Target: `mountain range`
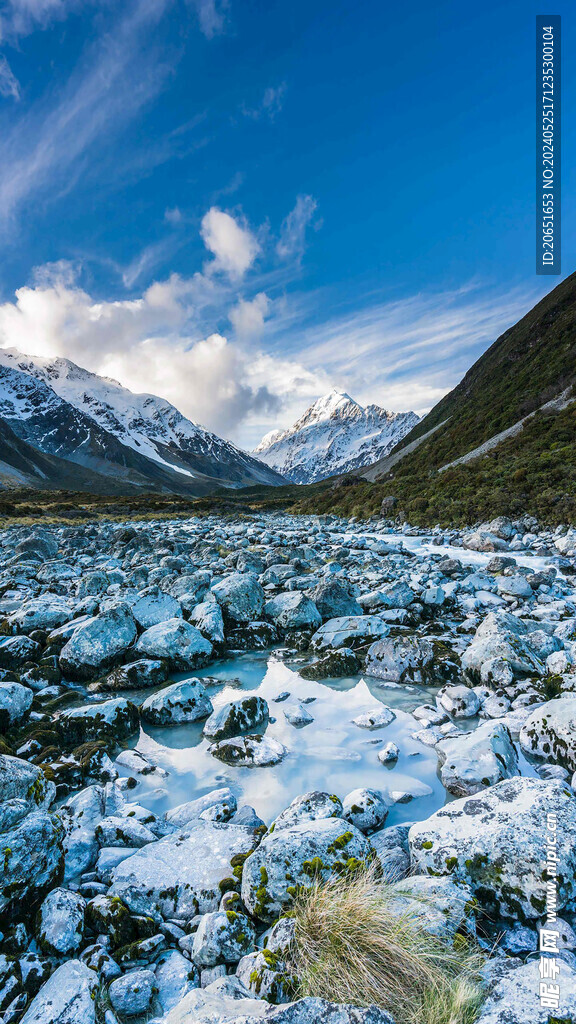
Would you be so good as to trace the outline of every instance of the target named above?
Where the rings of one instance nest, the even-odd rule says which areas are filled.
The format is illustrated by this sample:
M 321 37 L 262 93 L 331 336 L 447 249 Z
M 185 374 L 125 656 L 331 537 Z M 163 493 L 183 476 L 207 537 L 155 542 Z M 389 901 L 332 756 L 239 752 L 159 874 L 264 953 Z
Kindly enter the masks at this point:
M 420 420 L 414 412 L 393 413 L 374 405 L 361 406 L 343 391 L 334 389 L 311 405 L 291 428 L 284 430 L 275 430 L 265 435 L 252 454 L 294 483 L 310 483 L 370 465 L 386 455 Z
M 332 488 L 299 497 L 300 510 L 333 511 L 365 515 L 379 512 L 383 503 L 416 524 L 468 524 L 501 514 L 516 516 L 529 513 L 550 524 L 576 521 L 576 274 L 570 275 L 534 306 L 518 323 L 504 332 L 468 371 L 462 380 L 410 431 L 390 453 L 362 471 L 363 484 L 351 479 L 335 494 Z
M 151 394 L 135 395 L 115 381 L 87 371 L 67 359 L 31 357 L 12 349 L 0 349 L 0 485 L 45 488 L 63 487 L 112 494 L 154 490 L 195 496 L 205 494 L 219 487 L 236 488 L 258 484 L 280 485 L 284 480 L 276 471 L 183 416 L 172 404 Z

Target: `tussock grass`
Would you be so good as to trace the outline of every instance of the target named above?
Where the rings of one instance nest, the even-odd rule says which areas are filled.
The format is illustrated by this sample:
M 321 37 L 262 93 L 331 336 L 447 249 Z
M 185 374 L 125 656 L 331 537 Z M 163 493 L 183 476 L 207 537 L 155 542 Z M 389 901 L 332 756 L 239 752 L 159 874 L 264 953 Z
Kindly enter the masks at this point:
M 486 959 L 475 946 L 463 938 L 453 948 L 447 941 L 435 938 L 422 929 L 410 907 L 398 914 L 399 889 L 379 877 L 372 866 L 348 876 L 335 876 L 326 883 L 319 881 L 296 898 L 293 910 L 295 936 L 289 956 L 289 969 L 298 986 L 298 994 L 363 1006 L 376 1005 L 390 1012 L 399 1024 L 474 1024 L 481 999 L 478 971 Z M 401 894 L 413 899 L 408 878 Z

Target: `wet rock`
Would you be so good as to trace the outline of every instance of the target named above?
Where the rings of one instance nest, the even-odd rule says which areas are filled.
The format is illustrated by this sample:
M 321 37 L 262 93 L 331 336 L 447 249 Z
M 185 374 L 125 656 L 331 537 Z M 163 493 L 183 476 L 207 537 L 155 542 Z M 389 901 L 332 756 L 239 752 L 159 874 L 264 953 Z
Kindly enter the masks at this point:
M 382 828 L 388 814 L 389 806 L 382 792 L 372 789 L 358 788 L 347 795 L 343 802 L 343 817 L 363 833 L 368 834 Z
M 400 752 L 396 743 L 392 741 L 389 741 L 378 751 L 377 756 L 379 762 L 383 764 L 391 764 L 398 760 Z
M 317 660 L 305 666 L 298 671 L 301 677 L 308 680 L 321 680 L 327 678 L 340 678 L 357 674 L 361 668 L 361 663 L 353 651 L 345 647 L 338 650 L 332 651 L 323 658 Z
M 164 659 L 172 671 L 185 671 L 206 665 L 212 653 L 212 645 L 195 626 L 181 619 L 175 618 L 157 624 L 146 630 L 139 638 L 135 647 L 135 653 L 139 656 L 155 659 Z
M 196 679 L 189 679 L 166 687 L 148 697 L 141 706 L 140 713 L 143 720 L 153 725 L 160 726 L 176 725 L 186 722 L 193 722 L 205 719 L 212 714 L 213 706 L 202 683 Z
M 421 682 L 431 681 L 433 674 L 434 651 L 432 645 L 429 641 L 412 637 L 391 637 L 376 641 L 368 650 L 365 666 L 366 675 L 394 682 Z
M 244 862 L 241 895 L 244 903 L 251 915 L 268 922 L 275 920 L 288 905 L 298 886 L 309 886 L 314 878 L 321 877 L 325 879 L 334 871 L 342 871 L 352 863 L 366 858 L 370 849 L 368 840 L 353 826 L 339 818 L 324 818 L 279 829 L 267 834 L 259 846 Z
M 152 914 L 166 919 L 175 918 L 189 919 L 197 913 L 207 913 L 217 910 L 220 898 L 220 884 L 232 875 L 231 859 L 236 856 L 248 854 L 255 844 L 254 830 L 243 826 L 203 821 L 198 821 L 174 834 L 144 847 L 113 869 L 110 895 L 120 897 L 133 913 Z
M 168 670 L 165 662 L 160 660 L 140 659 L 125 665 L 119 666 L 106 676 L 89 685 L 89 689 L 95 692 L 131 689 L 138 689 L 161 685 L 168 677 Z
M 224 705 L 212 713 L 204 725 L 203 732 L 205 736 L 212 740 L 217 741 L 239 735 L 267 722 L 269 715 L 268 704 L 264 698 L 254 695 L 250 695 Z
M 283 709 L 283 713 L 287 721 L 292 725 L 296 727 L 302 727 L 309 724 L 314 721 L 313 716 L 301 702 L 294 702 L 285 704 Z
M 18 636 L 12 636 L 0 637 L 0 669 L 17 670 L 27 662 L 37 660 L 41 650 L 40 644 L 23 634 Z
M 520 731 L 520 743 L 524 751 L 534 756 L 557 763 L 571 771 L 576 770 L 576 698 L 567 697 L 549 701 L 537 708 L 526 720 Z
M 59 956 L 69 956 L 77 951 L 81 946 L 84 934 L 85 900 L 77 894 L 64 888 L 56 888 L 51 891 L 42 903 L 39 913 L 38 940 L 41 949 L 44 954 Z
M 133 645 L 137 634 L 136 625 L 129 609 L 124 605 L 118 605 L 96 616 L 77 628 L 60 653 L 59 666 L 65 677 L 75 680 L 88 680 L 95 679 L 121 660 L 128 649 Z
M 373 730 L 388 726 L 396 718 L 396 714 L 386 705 L 382 704 L 377 706 L 371 711 L 365 712 L 353 719 L 353 723 L 359 727 L 364 729 Z
M 97 974 L 80 961 L 76 959 L 68 961 L 58 968 L 36 995 L 22 1019 L 22 1024 L 95 1024 L 96 994 L 98 983 Z
M 269 737 L 258 735 L 250 735 L 230 738 L 211 745 L 209 750 L 212 755 L 227 764 L 233 766 L 264 767 L 277 764 L 287 755 L 288 751 L 286 747 L 278 741 Z
M 329 620 L 311 637 L 310 646 L 313 651 L 321 651 L 346 647 L 354 649 L 377 637 L 385 636 L 390 629 L 379 616 L 371 615 L 337 617 Z
M 117 740 L 128 737 L 138 730 L 139 722 L 138 708 L 126 698 L 112 698 L 106 701 L 82 706 L 62 712 L 59 719 L 59 725 L 66 741 L 75 744 L 102 738 L 109 738 Z
M 513 778 L 499 783 L 479 794 L 452 802 L 426 820 L 412 826 L 410 834 L 412 868 L 419 873 L 448 874 L 469 884 L 486 913 L 498 919 L 526 922 L 540 917 L 544 912 L 546 900 L 546 875 L 544 871 L 548 814 L 555 814 L 562 827 L 558 832 L 557 852 L 558 856 L 558 910 L 567 905 L 576 896 L 576 800 L 573 793 L 564 783 L 526 778 Z
M 519 774 L 519 770 L 516 752 L 509 732 L 505 725 L 498 722 L 488 722 L 472 732 L 455 737 L 441 740 L 436 747 L 441 767 L 441 779 L 446 789 L 455 796 L 472 795 L 505 779 Z

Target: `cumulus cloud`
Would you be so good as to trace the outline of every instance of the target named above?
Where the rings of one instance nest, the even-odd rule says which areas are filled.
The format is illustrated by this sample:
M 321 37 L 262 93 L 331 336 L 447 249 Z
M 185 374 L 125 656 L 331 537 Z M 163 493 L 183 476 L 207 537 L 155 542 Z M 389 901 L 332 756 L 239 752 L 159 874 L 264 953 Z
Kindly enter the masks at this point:
M 304 252 L 306 231 L 317 208 L 317 201 L 310 195 L 303 194 L 298 196 L 294 207 L 282 224 L 280 237 L 276 250 L 281 259 L 299 259 Z
M 264 323 L 270 309 L 270 301 L 266 293 L 260 292 L 251 300 L 240 299 L 237 304 L 230 310 L 229 319 L 238 337 L 256 337 L 261 335 L 264 328 Z
M 229 6 L 227 0 L 192 0 L 194 6 L 196 11 L 201 32 L 209 39 L 225 32 L 227 13 Z
M 4 56 L 0 55 L 0 95 L 7 98 L 11 97 L 17 100 L 20 100 L 20 88 L 19 83 L 14 75 L 8 62 Z
M 221 271 L 233 278 L 241 278 L 252 265 L 261 248 L 256 238 L 247 226 L 240 224 L 233 216 L 213 206 L 204 216 L 201 223 L 201 234 L 206 247 L 213 253 L 215 258 L 208 266 L 210 272 Z

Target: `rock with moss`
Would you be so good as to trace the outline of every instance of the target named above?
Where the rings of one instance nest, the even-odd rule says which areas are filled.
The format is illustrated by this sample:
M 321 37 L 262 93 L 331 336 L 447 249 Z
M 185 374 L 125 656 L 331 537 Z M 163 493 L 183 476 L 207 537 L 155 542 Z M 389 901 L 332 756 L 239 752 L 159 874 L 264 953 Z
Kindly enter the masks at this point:
M 41 650 L 40 644 L 26 635 L 20 635 L 16 636 L 4 636 L 0 637 L 0 669 L 18 670 L 28 662 L 37 660 Z
M 218 741 L 240 735 L 268 722 L 269 712 L 267 701 L 262 697 L 255 695 L 248 695 L 243 698 L 226 703 L 211 714 L 205 723 L 203 730 L 204 736 L 213 741 Z
M 480 701 L 478 695 L 470 688 L 460 683 L 459 685 L 443 687 L 438 694 L 437 699 L 438 705 L 453 718 L 462 719 L 471 718 L 478 714 L 480 707 Z
M 98 975 L 78 959 L 72 959 L 60 966 L 43 986 L 32 1001 L 22 1019 L 21 1024 L 96 1024 L 96 997 L 98 986 Z
M 386 637 L 377 641 L 368 648 L 364 671 L 370 676 L 391 682 L 414 682 L 419 683 L 432 682 L 434 675 L 434 650 L 432 644 L 427 640 L 412 636 Z
M 139 689 L 161 685 L 168 677 L 168 669 L 166 663 L 158 659 L 149 659 L 143 658 L 118 667 L 107 675 L 89 685 L 89 689 L 94 692 Z
M 467 883 L 487 914 L 496 920 L 528 922 L 542 916 L 545 911 L 547 886 L 546 855 L 549 822 L 557 822 L 557 910 L 570 905 L 576 896 L 576 796 L 564 782 L 516 777 L 499 783 L 476 795 L 455 800 L 427 819 L 412 826 L 409 836 L 412 868 L 415 872 L 432 876 L 449 874 Z
M 518 961 L 514 961 L 501 974 L 491 986 L 486 999 L 480 1009 L 476 1024 L 571 1024 L 576 1018 L 576 971 L 573 965 L 562 961 L 557 961 L 560 968 L 558 980 L 542 981 L 539 959 L 534 959 L 523 965 L 518 965 Z M 558 985 L 559 991 L 558 1007 L 542 1005 L 540 995 L 540 985 Z
M 238 963 L 236 974 L 251 995 L 272 1004 L 276 1005 L 289 1002 L 296 985 L 295 979 L 291 978 L 281 957 L 267 948 L 246 954 Z
M 489 612 L 478 627 L 471 643 L 462 655 L 461 664 L 465 675 L 474 683 L 483 683 L 487 685 L 499 685 L 506 684 L 507 672 L 513 674 L 508 686 L 513 682 L 514 678 L 530 675 L 543 675 L 545 671 L 544 661 L 538 655 L 531 643 L 529 627 L 521 618 L 499 608 L 496 612 Z
M 231 964 L 237 963 L 248 953 L 254 949 L 255 937 L 254 924 L 243 914 L 231 909 L 204 914 L 195 933 L 192 949 L 192 960 L 200 967 L 210 967 L 220 963 Z
M 251 852 L 258 840 L 253 829 L 228 823 L 197 821 L 170 836 L 143 847 L 112 870 L 112 885 L 109 894 L 123 900 L 132 912 L 152 915 L 158 918 L 190 918 L 199 913 L 208 913 L 218 909 L 222 884 L 228 890 L 234 882 L 232 858 L 243 858 Z
M 200 721 L 208 717 L 213 712 L 213 706 L 204 686 L 198 679 L 188 679 L 167 686 L 148 697 L 141 706 L 140 713 L 143 720 L 153 725 L 160 726 L 173 726 L 188 722 Z
M 360 728 L 371 730 L 383 728 L 389 725 L 396 717 L 395 712 L 385 704 L 379 704 L 369 711 L 364 712 L 354 718 L 353 723 Z
M 136 639 L 137 633 L 136 624 L 129 608 L 123 604 L 119 604 L 90 619 L 77 628 L 60 652 L 59 665 L 64 677 L 74 680 L 91 680 L 99 677 L 108 669 L 119 663 Z
M 289 904 L 301 886 L 307 887 L 317 878 L 327 879 L 333 872 L 346 872 L 371 855 L 370 843 L 358 829 L 339 818 L 323 818 L 269 831 L 257 849 L 248 857 L 243 868 L 241 893 L 244 904 L 252 915 L 266 923 L 275 920 Z
M 442 740 L 435 746 L 439 759 L 441 780 L 446 789 L 455 796 L 472 795 L 507 778 L 511 778 L 519 773 L 517 754 L 508 729 L 501 722 L 489 721 L 471 732 Z
M 61 713 L 58 722 L 63 738 L 69 746 L 103 738 L 117 741 L 128 737 L 136 732 L 139 726 L 139 714 L 135 704 L 123 697 L 116 697 L 102 702 L 84 705 L 78 708 L 68 709 Z
M 339 617 L 361 615 L 364 611 L 355 596 L 351 585 L 343 580 L 332 577 L 319 582 L 309 594 L 315 604 L 323 622 Z
M 86 901 L 80 895 L 65 888 L 55 888 L 45 897 L 38 914 L 37 938 L 40 948 L 44 954 L 59 956 L 70 956 L 80 948 L 84 935 Z
M 40 768 L 20 758 L 0 754 L 0 833 L 14 826 L 33 810 L 48 808 L 55 797 L 55 785 L 48 781 Z
M 86 922 L 96 935 L 106 934 L 113 950 L 126 946 L 134 940 L 135 936 L 134 925 L 129 911 L 125 904 L 117 897 L 110 896 L 106 894 L 99 894 L 86 903 Z
M 341 801 L 336 795 L 321 791 L 311 791 L 295 798 L 288 807 L 279 814 L 274 823 L 274 830 L 285 828 L 308 821 L 313 821 L 326 818 L 340 818 L 344 815 Z
M 571 771 L 576 771 L 576 697 L 567 697 L 549 701 L 539 707 L 529 716 L 520 730 L 519 739 L 523 750 L 531 755 L 560 765 Z
M 110 984 L 108 992 L 110 1002 L 114 1010 L 122 1017 L 136 1017 L 145 1014 L 150 1010 L 154 994 L 155 980 L 154 972 L 147 969 L 139 969 L 128 973 L 116 979 Z
M 252 735 L 235 737 L 212 744 L 209 749 L 212 755 L 226 764 L 231 766 L 248 767 L 268 767 L 279 763 L 289 754 L 286 746 L 273 738 L 256 734 Z
M 155 842 L 157 838 L 155 834 L 141 822 L 134 817 L 112 815 L 102 819 L 96 827 L 95 833 L 97 842 L 103 847 L 120 846 L 138 848 L 151 842 Z
M 357 674 L 360 670 L 361 664 L 357 656 L 351 648 L 344 647 L 338 650 L 331 651 L 326 655 L 300 669 L 299 673 L 304 679 L 313 680 L 320 680 L 328 678 L 341 678 Z
M 242 625 L 258 620 L 264 607 L 265 598 L 264 591 L 260 583 L 249 574 L 241 573 L 231 573 L 213 587 L 212 592 L 222 609 L 225 619 L 233 623 Z
M 2 869 L 0 876 L 0 913 L 8 918 L 30 914 L 48 891 L 62 880 L 64 870 L 63 829 L 57 817 L 39 809 L 29 814 L 13 827 L 0 835 L 0 862 Z
M 343 817 L 363 833 L 368 834 L 382 828 L 387 817 L 389 809 L 389 804 L 383 792 L 374 789 L 358 788 L 347 795 L 343 802 Z

